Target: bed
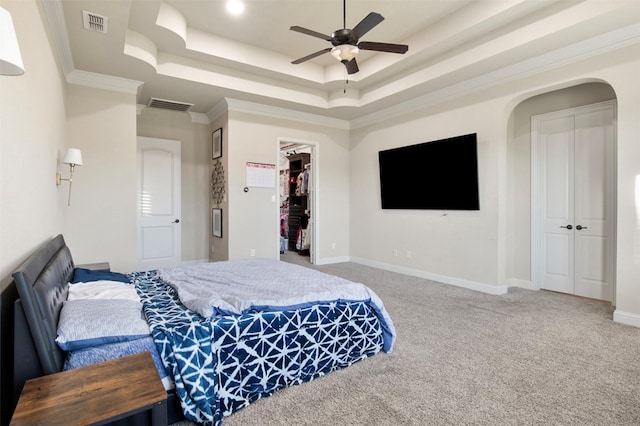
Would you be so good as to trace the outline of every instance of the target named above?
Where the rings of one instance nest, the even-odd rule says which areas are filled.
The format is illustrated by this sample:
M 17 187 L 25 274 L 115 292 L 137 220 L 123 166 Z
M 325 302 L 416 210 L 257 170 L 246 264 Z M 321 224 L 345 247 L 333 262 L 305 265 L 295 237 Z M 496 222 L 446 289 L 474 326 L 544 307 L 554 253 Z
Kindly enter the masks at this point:
M 218 425 L 227 416 L 260 398 L 268 396 L 281 388 L 309 381 L 383 351 L 391 352 L 395 338 L 393 324 L 377 295 L 365 286 L 299 266 L 261 259 L 247 259 L 237 261 L 208 263 L 160 270 L 126 273 L 128 287 L 135 287 L 153 343 L 151 348 L 142 345 L 140 350 L 156 352 L 158 370 L 170 379 L 164 382 L 168 390 L 170 422 L 183 417 L 201 424 Z M 60 372 L 78 350 L 74 348 L 65 351 L 61 349 L 59 332 L 71 304 L 67 299 L 72 291 L 85 284 L 71 284 L 76 270 L 71 254 L 60 234 L 38 249 L 13 274 L 30 337 L 33 342 L 42 374 Z M 179 405 L 178 413 L 171 413 L 171 407 Z M 249 300 L 242 293 L 253 295 Z M 294 286 L 284 287 L 285 281 Z M 127 343 L 118 340 L 115 345 Z M 16 323 L 16 335 L 20 328 Z

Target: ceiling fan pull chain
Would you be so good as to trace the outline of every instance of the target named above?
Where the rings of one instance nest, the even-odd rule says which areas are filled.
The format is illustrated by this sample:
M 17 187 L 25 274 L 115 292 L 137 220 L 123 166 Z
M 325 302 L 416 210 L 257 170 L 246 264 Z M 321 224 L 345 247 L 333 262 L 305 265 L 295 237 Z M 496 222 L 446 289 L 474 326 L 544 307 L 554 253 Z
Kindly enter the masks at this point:
M 346 70 L 346 69 L 344 70 L 345 86 L 343 88 L 343 93 L 346 94 L 346 86 L 348 83 L 348 74 Z

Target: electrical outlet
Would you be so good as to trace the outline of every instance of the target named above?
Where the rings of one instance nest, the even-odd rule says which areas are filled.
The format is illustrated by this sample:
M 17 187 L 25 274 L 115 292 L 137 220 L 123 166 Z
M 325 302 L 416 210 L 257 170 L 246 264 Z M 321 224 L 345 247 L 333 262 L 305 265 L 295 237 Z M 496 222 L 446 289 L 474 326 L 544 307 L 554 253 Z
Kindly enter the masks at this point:
M 255 253 L 255 249 L 251 249 L 250 251 L 250 255 L 251 257 L 255 257 L 256 251 Z
M 394 256 L 397 257 L 398 255 L 398 249 L 394 249 L 393 252 Z
M 411 251 L 409 250 L 406 251 L 406 256 L 407 258 L 411 258 Z
M 332 242 L 331 247 L 334 251 L 336 248 L 336 243 L 334 242 Z

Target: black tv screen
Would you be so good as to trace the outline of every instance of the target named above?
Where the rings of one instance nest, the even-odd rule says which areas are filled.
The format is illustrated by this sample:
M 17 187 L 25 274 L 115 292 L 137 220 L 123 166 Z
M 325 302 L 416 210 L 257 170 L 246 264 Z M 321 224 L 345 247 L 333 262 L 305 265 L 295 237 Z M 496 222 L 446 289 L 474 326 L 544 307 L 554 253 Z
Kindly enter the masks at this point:
M 426 209 L 449 210 L 479 210 L 477 150 L 477 137 L 475 133 L 403 147 L 379 151 L 380 184 L 382 209 Z

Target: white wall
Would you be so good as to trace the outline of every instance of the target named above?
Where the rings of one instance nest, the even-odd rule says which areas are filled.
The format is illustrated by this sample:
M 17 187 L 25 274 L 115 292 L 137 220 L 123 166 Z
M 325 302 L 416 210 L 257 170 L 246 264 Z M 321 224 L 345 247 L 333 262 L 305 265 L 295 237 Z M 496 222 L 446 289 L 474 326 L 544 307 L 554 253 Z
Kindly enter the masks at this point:
M 209 257 L 209 222 L 208 218 L 209 210 L 209 166 L 211 133 L 209 123 L 193 123 L 190 114 L 154 108 L 142 108 L 137 117 L 137 136 L 142 136 L 176 140 L 181 141 L 181 179 L 182 213 L 180 218 L 182 234 L 182 261 L 207 261 Z
M 617 189 L 618 196 L 617 211 L 617 258 L 616 273 L 617 277 L 616 296 L 617 303 L 614 320 L 640 327 L 640 266 L 640 77 L 640 45 L 636 45 L 635 50 L 629 53 L 634 60 L 629 60 L 629 66 L 612 66 L 608 78 L 617 94 L 618 104 L 618 172 Z
M 65 84 L 51 49 L 39 7 L 34 1 L 3 1 L 2 6 L 12 15 L 26 73 L 20 76 L 0 76 L 0 320 L 0 423 L 8 425 L 13 409 L 11 382 L 13 369 L 13 331 L 13 302 L 17 296 L 15 286 L 11 284 L 11 272 L 39 246 L 53 236 L 65 232 L 67 208 L 63 191 L 54 184 L 58 165 L 67 147 L 65 135 Z
M 75 168 L 71 204 L 68 208 L 68 224 L 65 238 L 68 242 L 76 263 L 110 262 L 112 270 L 132 271 L 136 269 L 136 101 L 134 95 L 72 85 L 67 86 L 67 145 L 82 149 L 84 165 Z
M 504 144 L 505 129 L 495 125 L 493 112 L 501 109 L 501 104 L 494 99 L 474 105 L 461 107 L 404 122 L 354 131 L 351 138 L 351 258 L 357 261 L 387 268 L 409 271 L 422 271 L 436 278 L 444 277 L 464 281 L 467 286 L 497 285 L 496 263 L 498 247 L 497 235 L 498 231 L 498 160 L 496 153 L 500 144 Z M 457 211 L 381 210 L 380 191 L 378 168 L 378 151 L 391 148 L 477 132 L 478 144 L 480 211 Z M 450 178 L 442 175 L 443 180 Z
M 62 187 L 55 187 L 55 177 L 59 163 L 68 146 L 65 136 L 65 83 L 59 71 L 49 43 L 39 7 L 34 1 L 2 2 L 2 7 L 9 11 L 13 18 L 26 74 L 19 76 L 0 76 L 0 277 L 2 290 L 10 283 L 10 273 L 39 245 L 57 233 L 64 233 L 66 226 L 65 220 L 67 212 L 65 193 Z
M 47 33 L 46 20 L 36 1 L 3 2 L 2 6 L 12 14 L 26 71 L 24 75 L 17 77 L 0 76 L 0 167 L 0 277 L 3 288 L 9 284 L 11 271 L 39 245 L 54 235 L 63 233 L 77 263 L 109 261 L 114 270 L 130 271 L 136 268 L 136 100 L 134 95 L 67 84 L 58 66 Z M 184 199 L 183 256 L 184 260 L 204 260 L 208 258 L 208 166 L 207 162 L 209 126 L 205 124 L 178 124 L 175 118 L 155 117 L 147 114 L 141 117 L 141 125 L 149 136 L 157 136 L 151 128 L 155 127 L 159 137 L 172 137 L 177 133 L 183 140 L 183 195 Z M 69 167 L 60 163 L 68 147 L 76 147 L 82 150 L 85 165 L 75 168 L 71 206 L 67 206 L 68 182 L 55 186 L 55 175 L 58 170 L 68 178 Z
M 489 89 L 397 119 L 354 131 L 351 140 L 351 189 L 352 197 L 351 228 L 351 255 L 353 260 L 398 271 L 439 279 L 445 282 L 498 293 L 512 280 L 527 279 L 525 270 L 530 263 L 528 247 L 513 253 L 514 244 L 525 243 L 521 230 L 517 241 L 513 241 L 514 226 L 531 228 L 509 179 L 515 173 L 521 181 L 518 185 L 527 185 L 528 166 L 516 172 L 520 164 L 509 160 L 514 124 L 510 117 L 515 107 L 524 100 L 537 95 L 591 81 L 600 81 L 610 84 L 618 97 L 618 228 L 617 265 L 618 319 L 628 322 L 637 321 L 640 313 L 640 288 L 637 284 L 640 274 L 640 196 L 637 189 L 640 185 L 640 145 L 637 141 L 640 123 L 639 69 L 640 65 L 638 44 Z M 478 132 L 479 148 L 480 212 L 448 212 L 447 216 L 437 211 L 384 211 L 380 209 L 377 155 L 378 150 L 472 132 Z M 548 107 L 562 109 L 570 100 L 558 99 L 558 104 Z M 394 257 L 393 250 L 397 248 L 400 256 Z M 406 250 L 411 250 L 411 258 L 406 258 Z
M 229 259 L 249 257 L 253 248 L 256 257 L 279 258 L 279 235 L 278 230 L 279 218 L 277 177 L 272 188 L 250 188 L 249 192 L 243 192 L 246 181 L 246 162 L 279 164 L 279 140 L 316 144 L 315 152 L 314 177 L 318 184 L 317 224 L 320 236 L 316 262 L 323 263 L 335 258 L 348 259 L 349 251 L 349 173 L 348 131 L 230 110 L 229 114 L 228 135 L 228 175 L 228 209 Z

